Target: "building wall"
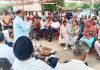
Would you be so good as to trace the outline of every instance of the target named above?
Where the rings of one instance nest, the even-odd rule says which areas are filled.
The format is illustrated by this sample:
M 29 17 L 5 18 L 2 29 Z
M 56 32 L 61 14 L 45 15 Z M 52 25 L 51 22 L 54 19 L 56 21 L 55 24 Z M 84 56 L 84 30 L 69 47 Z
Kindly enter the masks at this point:
M 21 6 L 13 6 L 13 11 L 17 11 L 19 9 L 24 9 L 26 11 L 42 11 L 42 8 L 41 3 L 38 2 L 41 0 L 32 0 L 35 2 L 31 5 L 27 5 Z

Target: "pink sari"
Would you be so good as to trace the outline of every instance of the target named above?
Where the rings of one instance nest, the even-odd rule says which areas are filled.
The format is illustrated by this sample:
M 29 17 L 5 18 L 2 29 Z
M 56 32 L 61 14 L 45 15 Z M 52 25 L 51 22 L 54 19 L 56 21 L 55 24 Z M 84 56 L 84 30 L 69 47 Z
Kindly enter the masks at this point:
M 88 39 L 92 38 L 91 37 L 91 36 L 95 36 L 97 33 L 97 29 L 94 27 L 92 22 L 90 21 L 89 20 L 90 26 L 85 26 L 84 30 L 84 34 L 83 35 Z

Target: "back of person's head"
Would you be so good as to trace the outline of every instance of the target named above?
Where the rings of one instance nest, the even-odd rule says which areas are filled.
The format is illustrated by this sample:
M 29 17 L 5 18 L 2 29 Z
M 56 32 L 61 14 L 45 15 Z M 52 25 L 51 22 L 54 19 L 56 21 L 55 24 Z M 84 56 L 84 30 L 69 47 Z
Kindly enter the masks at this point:
M 3 42 L 5 38 L 3 33 L 1 31 L 0 33 L 0 42 Z
M 25 60 L 29 59 L 32 55 L 33 51 L 34 53 L 33 46 L 33 45 L 31 41 L 28 37 L 24 36 L 20 37 L 19 37 L 15 43 L 14 46 L 13 50 L 16 57 L 20 60 Z
M 17 9 L 16 14 L 20 14 L 22 10 L 18 10 Z
M 89 47 L 85 42 L 81 41 L 77 41 L 75 44 L 75 48 L 73 54 L 75 55 L 73 56 L 80 57 L 89 51 L 88 50 Z
M 25 15 L 25 11 L 21 9 L 17 11 L 16 10 L 16 14 L 19 16 L 24 17 Z
M 9 15 L 9 12 L 5 12 L 5 15 Z

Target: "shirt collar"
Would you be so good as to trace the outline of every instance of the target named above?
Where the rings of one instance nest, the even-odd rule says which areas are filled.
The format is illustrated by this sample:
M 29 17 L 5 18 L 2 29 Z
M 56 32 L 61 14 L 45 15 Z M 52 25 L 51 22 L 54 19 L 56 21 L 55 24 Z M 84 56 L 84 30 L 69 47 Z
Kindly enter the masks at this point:
M 74 59 L 72 59 L 71 62 L 75 62 L 84 64 L 84 62 L 80 60 Z
M 20 16 L 16 15 L 17 18 L 21 18 L 22 19 Z

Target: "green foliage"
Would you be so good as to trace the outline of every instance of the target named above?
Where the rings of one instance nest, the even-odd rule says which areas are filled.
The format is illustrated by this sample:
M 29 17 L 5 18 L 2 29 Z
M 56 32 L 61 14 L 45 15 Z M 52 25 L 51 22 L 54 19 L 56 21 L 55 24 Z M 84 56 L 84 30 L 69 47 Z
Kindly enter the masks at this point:
M 57 5 L 62 6 L 64 5 L 64 0 L 55 0 L 57 4 Z
M 58 6 L 63 7 L 64 4 L 64 0 L 54 0 L 53 2 L 56 4 L 45 4 L 41 7 L 43 7 L 43 10 L 52 11 L 56 10 Z
M 98 13 L 100 10 L 100 3 L 96 3 L 95 2 L 94 7 L 95 10 L 97 16 L 98 14 Z
M 84 3 L 81 5 L 81 9 L 85 10 L 83 9 L 89 9 L 90 8 L 90 4 L 88 3 Z
M 3 14 L 5 12 L 3 11 L 8 11 L 10 9 L 12 12 L 13 8 L 12 6 L 0 6 L 0 14 Z
M 45 4 L 41 7 L 43 7 L 43 10 L 49 11 L 53 11 L 57 9 L 56 8 L 55 4 Z
M 98 11 L 100 10 L 100 3 L 95 3 L 94 6 L 95 10 Z
M 88 3 L 81 3 L 81 4 L 74 2 L 70 2 L 72 3 L 64 3 L 64 8 L 69 9 L 80 9 L 84 10 L 85 9 L 89 9 L 90 8 L 90 4 Z
M 81 4 L 74 2 L 70 2 L 72 3 L 64 3 L 64 8 L 69 9 L 82 9 L 83 10 L 91 8 L 90 7 L 90 3 L 81 3 Z
M 75 2 L 70 2 L 72 3 L 64 3 L 64 7 L 67 9 L 78 9 L 79 8 L 79 4 Z

